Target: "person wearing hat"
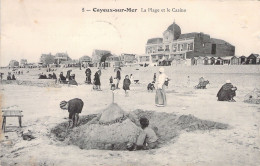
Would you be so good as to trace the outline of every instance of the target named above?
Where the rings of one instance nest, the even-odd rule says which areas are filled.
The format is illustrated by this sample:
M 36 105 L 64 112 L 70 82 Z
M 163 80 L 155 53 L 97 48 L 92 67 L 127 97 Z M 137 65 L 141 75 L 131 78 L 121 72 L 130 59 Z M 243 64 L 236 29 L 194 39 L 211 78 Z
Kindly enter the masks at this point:
M 83 112 L 82 111 L 83 105 L 84 107 L 84 103 L 81 99 L 77 98 L 73 98 L 75 99 L 72 99 L 68 101 L 61 101 L 60 104 L 60 108 L 64 110 L 68 110 L 69 114 L 69 124 L 67 128 L 68 129 L 71 125 L 72 122 L 72 129 L 73 127 L 78 125 L 79 117 L 79 113 Z
M 165 82 L 168 78 L 168 77 L 164 72 L 164 68 L 160 68 L 159 70 L 159 74 L 157 82 L 157 88 L 156 92 L 155 101 L 156 106 L 161 107 L 166 106 L 167 102 L 166 101 L 165 86 Z
M 230 80 L 226 80 L 226 82 L 217 93 L 218 101 L 225 101 L 234 102 L 236 101 L 232 98 L 235 96 L 236 96 L 236 92 L 234 92 L 238 89 L 236 87 L 232 85 Z

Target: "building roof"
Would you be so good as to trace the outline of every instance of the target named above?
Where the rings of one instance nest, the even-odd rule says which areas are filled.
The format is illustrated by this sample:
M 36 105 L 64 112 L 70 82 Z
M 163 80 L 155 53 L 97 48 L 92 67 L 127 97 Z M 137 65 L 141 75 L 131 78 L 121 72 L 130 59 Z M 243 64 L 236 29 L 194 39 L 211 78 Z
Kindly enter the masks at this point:
M 248 56 L 253 56 L 257 58 L 259 57 L 259 54 L 255 54 L 253 53 Z
M 152 39 L 148 39 L 147 44 L 158 44 L 163 43 L 163 38 L 150 38 Z
M 93 54 L 101 56 L 102 54 L 102 56 L 107 53 L 112 53 L 110 51 L 106 50 L 99 50 L 95 49 L 93 52 Z
M 174 33 L 174 40 L 176 40 L 180 37 L 181 33 L 181 28 L 175 23 L 171 24 L 167 29 L 167 31 L 170 31 Z
M 221 57 L 221 59 L 226 60 L 230 60 L 236 56 L 224 56 L 226 57 Z
M 223 40 L 214 38 L 211 38 L 210 41 L 215 44 L 224 44 L 231 45 L 231 44 Z
M 68 57 L 68 54 L 66 53 L 56 53 L 55 57 Z
M 191 32 L 193 33 L 189 33 L 181 34 L 179 38 L 180 39 L 191 38 L 196 36 L 196 35 L 200 33 L 195 32 Z
M 81 61 L 91 61 L 91 58 L 88 56 L 82 56 L 82 57 L 78 59 Z

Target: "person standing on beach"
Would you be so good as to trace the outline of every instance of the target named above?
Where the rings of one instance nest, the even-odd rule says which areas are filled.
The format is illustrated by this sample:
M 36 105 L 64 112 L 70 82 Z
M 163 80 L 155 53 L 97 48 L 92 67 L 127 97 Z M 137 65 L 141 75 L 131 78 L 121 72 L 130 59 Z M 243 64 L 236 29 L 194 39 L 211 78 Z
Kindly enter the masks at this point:
M 154 73 L 153 81 L 156 82 L 156 73 Z
M 191 77 L 187 76 L 187 87 L 191 86 L 190 85 L 190 78 Z
M 166 74 L 164 72 L 164 68 L 160 68 L 159 71 L 159 76 L 157 82 L 157 87 L 155 99 L 155 103 L 157 107 L 162 107 L 166 106 L 167 102 L 166 101 L 165 84 L 166 79 L 168 78 Z
M 75 99 L 72 99 L 68 101 L 61 101 L 60 104 L 60 108 L 64 110 L 68 110 L 69 114 L 69 126 L 68 124 L 67 129 L 71 126 L 72 128 L 76 126 L 78 126 L 79 122 L 79 113 L 83 112 L 82 111 L 83 105 L 84 107 L 84 103 L 81 99 L 77 98 L 73 98 Z M 71 125 L 72 122 L 72 127 Z
M 134 81 L 134 79 L 133 74 L 130 74 L 130 80 L 132 84 Z
M 101 90 L 100 86 L 101 86 L 100 78 L 101 74 L 101 70 L 100 69 L 95 73 L 94 77 L 94 81 L 95 89 L 100 90 Z
M 128 91 L 130 90 L 130 86 L 131 82 L 128 75 L 126 75 L 124 80 L 123 83 L 123 88 L 125 91 L 125 96 L 128 97 L 129 95 Z
M 91 70 L 88 66 L 85 72 L 86 76 L 86 82 L 87 84 L 91 84 Z
M 121 71 L 120 73 L 121 69 L 120 66 L 117 71 L 116 78 L 117 80 L 116 89 L 119 89 L 119 83 L 121 79 Z

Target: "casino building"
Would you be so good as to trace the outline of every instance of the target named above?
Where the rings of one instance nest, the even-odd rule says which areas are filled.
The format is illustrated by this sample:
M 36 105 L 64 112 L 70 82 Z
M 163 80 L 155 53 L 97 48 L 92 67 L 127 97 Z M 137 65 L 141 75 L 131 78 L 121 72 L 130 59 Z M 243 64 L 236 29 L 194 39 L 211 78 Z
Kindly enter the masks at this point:
M 138 56 L 139 63 L 143 63 L 152 65 L 170 65 L 174 63 L 184 64 L 191 65 L 191 59 L 195 57 L 218 57 L 235 56 L 235 47 L 229 43 L 223 40 L 219 39 L 211 38 L 209 34 L 199 33 L 195 32 L 182 34 L 181 29 L 174 21 L 163 33 L 163 36 L 160 38 L 154 38 L 148 39 L 145 49 L 146 54 Z

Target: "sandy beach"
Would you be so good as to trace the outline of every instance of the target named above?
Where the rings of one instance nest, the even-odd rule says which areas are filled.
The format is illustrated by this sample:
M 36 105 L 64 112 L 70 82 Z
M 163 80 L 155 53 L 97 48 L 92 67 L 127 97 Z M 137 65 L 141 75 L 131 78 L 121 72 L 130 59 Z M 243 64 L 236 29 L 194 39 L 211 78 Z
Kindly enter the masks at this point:
M 13 165 L 107 165 L 167 165 L 172 166 L 197 165 L 201 166 L 206 165 L 218 165 L 255 166 L 260 165 L 260 105 L 243 103 L 244 96 L 256 88 L 260 88 L 260 65 L 250 66 L 171 66 L 165 67 L 165 72 L 170 78 L 169 86 L 166 90 L 168 106 L 159 108 L 154 105 L 155 92 L 149 93 L 146 89 L 148 83 L 152 81 L 153 74 L 158 72 L 159 67 L 122 67 L 122 76 L 133 74 L 134 78 L 140 80 L 140 84 L 131 84 L 129 97 L 125 97 L 121 79 L 120 89 L 115 91 L 115 101 L 124 111 L 129 112 L 139 109 L 159 112 L 174 113 L 178 115 L 192 115 L 203 120 L 207 120 L 227 124 L 231 127 L 224 130 L 198 130 L 189 132 L 185 131 L 158 149 L 143 151 L 124 151 L 94 150 L 85 150 L 73 145 L 65 145 L 61 142 L 54 139 L 50 132 L 53 127 L 63 122 L 67 122 L 68 112 L 59 108 L 60 101 L 75 98 L 81 98 L 85 104 L 80 116 L 98 113 L 112 102 L 112 93 L 109 86 L 109 80 L 110 76 L 116 77 L 112 67 L 102 70 L 101 81 L 101 91 L 94 91 L 91 85 L 85 85 L 85 69 L 72 68 L 72 73 L 76 73 L 76 80 L 80 86 L 59 85 L 55 87 L 44 87 L 32 85 L 1 84 L 1 109 L 23 109 L 22 130 L 13 126 L 18 126 L 18 118 L 7 118 L 7 128 L 7 132 L 1 132 L 1 147 L 0 158 L 2 166 Z M 227 79 L 231 80 L 232 84 L 238 88 L 235 100 L 238 102 L 218 102 L 216 96 L 217 92 Z M 32 69 L 26 74 L 27 69 L 23 69 L 25 74 L 16 76 L 18 80 L 36 82 L 47 81 L 38 79 L 38 74 L 47 70 Z M 210 82 L 206 89 L 193 89 L 201 76 Z M 19 131 L 28 131 L 29 129 L 36 138 L 30 141 L 23 140 L 19 135 Z M 61 71 L 66 72 L 68 68 L 55 70 L 57 76 Z M 6 80 L 7 69 L 0 69 L 5 73 L 4 78 Z M 92 67 L 92 78 L 97 69 Z M 187 76 L 191 76 L 188 84 Z

